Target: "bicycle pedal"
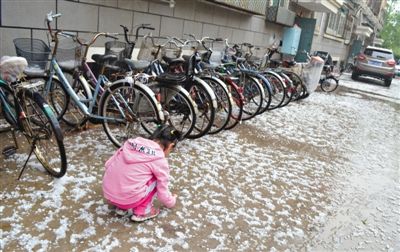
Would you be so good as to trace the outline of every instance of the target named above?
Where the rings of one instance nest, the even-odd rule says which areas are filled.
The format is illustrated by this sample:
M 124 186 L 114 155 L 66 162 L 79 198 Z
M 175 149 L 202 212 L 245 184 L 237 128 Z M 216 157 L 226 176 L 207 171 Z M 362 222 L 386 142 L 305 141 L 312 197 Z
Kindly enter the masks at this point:
M 11 156 L 16 153 L 17 148 L 14 146 L 7 146 L 3 149 L 2 154 L 7 158 Z

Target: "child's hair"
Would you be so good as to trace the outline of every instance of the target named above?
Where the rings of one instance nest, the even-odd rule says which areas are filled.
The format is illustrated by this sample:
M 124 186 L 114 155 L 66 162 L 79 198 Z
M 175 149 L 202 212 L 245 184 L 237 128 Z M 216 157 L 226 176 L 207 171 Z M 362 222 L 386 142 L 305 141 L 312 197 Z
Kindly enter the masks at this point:
M 164 146 L 165 149 L 170 143 L 174 143 L 176 147 L 177 142 L 182 140 L 182 133 L 174 128 L 174 127 L 169 125 L 163 124 L 165 125 L 159 125 L 157 129 L 155 131 L 150 138 L 150 139 L 154 140 L 158 140 L 162 146 Z

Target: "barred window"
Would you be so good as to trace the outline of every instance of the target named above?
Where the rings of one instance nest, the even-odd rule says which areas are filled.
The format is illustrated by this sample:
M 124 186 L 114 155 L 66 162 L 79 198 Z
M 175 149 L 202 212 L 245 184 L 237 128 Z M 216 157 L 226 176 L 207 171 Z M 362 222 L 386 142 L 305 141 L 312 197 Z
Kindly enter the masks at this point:
M 346 20 L 346 14 L 342 12 L 340 12 L 336 14 L 329 14 L 329 19 L 328 24 L 326 29 L 326 33 L 339 37 L 343 37 L 344 35 L 345 26 Z

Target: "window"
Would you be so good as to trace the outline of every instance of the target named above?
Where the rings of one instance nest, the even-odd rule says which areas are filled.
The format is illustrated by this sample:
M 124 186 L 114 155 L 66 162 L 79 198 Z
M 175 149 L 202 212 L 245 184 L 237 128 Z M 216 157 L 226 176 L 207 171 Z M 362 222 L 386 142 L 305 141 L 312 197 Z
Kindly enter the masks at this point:
M 385 60 L 393 59 L 393 54 L 391 52 L 383 51 L 380 50 L 367 48 L 364 52 L 365 55 L 373 57 L 378 59 Z
M 343 37 L 344 33 L 345 26 L 346 20 L 346 14 L 342 12 L 340 12 L 336 14 L 329 14 L 329 18 L 328 23 L 326 30 L 326 33 L 339 37 Z

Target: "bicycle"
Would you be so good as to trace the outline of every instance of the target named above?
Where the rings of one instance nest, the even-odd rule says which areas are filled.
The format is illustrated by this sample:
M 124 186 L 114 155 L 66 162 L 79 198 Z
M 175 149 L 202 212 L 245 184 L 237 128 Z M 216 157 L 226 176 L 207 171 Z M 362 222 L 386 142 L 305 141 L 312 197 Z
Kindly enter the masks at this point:
M 53 32 L 50 23 L 62 14 L 53 14 L 50 12 L 46 17 L 48 30 L 54 44 L 46 88 L 46 92 L 50 89 L 53 77 L 56 75 L 60 81 L 60 86 L 65 90 L 67 95 L 63 98 L 65 106 L 57 111 L 62 117 L 71 101 L 84 116 L 83 122 L 87 118 L 92 119 L 101 120 L 103 125 L 104 130 L 107 136 L 116 147 L 120 147 L 125 140 L 134 136 L 147 136 L 153 132 L 164 119 L 164 115 L 153 92 L 143 84 L 135 82 L 130 78 L 122 79 L 112 83 L 102 74 L 108 63 L 116 59 L 116 55 L 105 55 L 99 58 L 101 65 L 101 70 L 97 80 L 93 95 L 91 93 L 86 80 L 82 74 L 77 78 L 79 86 L 78 90 L 86 90 L 86 97 L 81 95 L 76 92 L 77 88 L 72 86 L 65 76 L 57 61 L 58 34 L 62 34 L 68 37 L 72 37 L 71 35 L 60 31 Z M 111 34 L 105 33 L 96 33 L 89 42 L 84 42 L 77 37 L 73 37 L 85 50 L 82 59 L 82 64 L 89 69 L 86 62 L 86 56 L 90 46 L 95 42 L 98 37 L 102 36 L 114 38 Z M 97 100 L 100 101 L 98 107 L 98 112 L 94 114 L 94 110 Z M 99 99 L 98 99 L 101 86 L 104 90 Z
M 30 152 L 19 174 L 18 181 L 24 172 L 33 152 L 37 159 L 51 176 L 58 178 L 64 176 L 67 170 L 67 159 L 63 142 L 63 135 L 56 117 L 53 111 L 40 94 L 34 91 L 38 87 L 43 86 L 43 82 L 31 83 L 20 81 L 17 78 L 23 71 L 27 65 L 27 61 L 23 58 L 19 57 L 4 58 L 0 63 L 0 100 L 2 113 L 11 127 L 7 129 L 3 129 L 4 132 L 12 131 L 15 146 L 6 147 L 2 152 L 7 156 L 12 155 L 18 148 L 18 143 L 14 131 L 18 130 L 25 136 L 30 146 Z

